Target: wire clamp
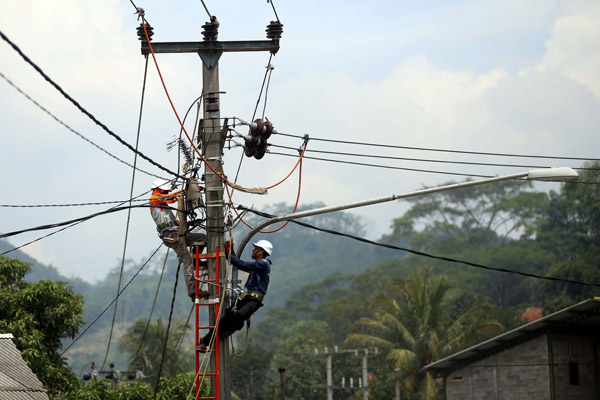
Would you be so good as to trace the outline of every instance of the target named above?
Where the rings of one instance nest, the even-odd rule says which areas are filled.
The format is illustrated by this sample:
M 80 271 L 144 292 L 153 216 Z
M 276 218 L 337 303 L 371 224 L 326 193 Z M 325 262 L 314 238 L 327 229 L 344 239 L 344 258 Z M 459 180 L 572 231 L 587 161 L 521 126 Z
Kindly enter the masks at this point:
M 134 16 L 136 13 L 138 16 L 137 20 L 138 20 L 145 17 L 145 11 L 144 9 L 140 7 L 136 7 L 136 12 L 134 12 Z

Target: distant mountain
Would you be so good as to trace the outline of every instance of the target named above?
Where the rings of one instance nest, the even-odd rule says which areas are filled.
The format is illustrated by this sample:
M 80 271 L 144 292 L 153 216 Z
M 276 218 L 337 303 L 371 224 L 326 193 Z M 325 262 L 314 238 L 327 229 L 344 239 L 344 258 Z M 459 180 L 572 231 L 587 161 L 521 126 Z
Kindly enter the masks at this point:
M 90 289 L 91 285 L 81 279 L 73 278 L 68 278 L 60 274 L 56 268 L 50 265 L 46 265 L 20 250 L 15 250 L 6 254 L 5 257 L 16 259 L 31 264 L 32 266 L 31 272 L 26 277 L 27 281 L 33 282 L 41 280 L 64 281 L 69 282 L 76 292 L 83 293 Z M 14 248 L 8 241 L 0 239 L 0 253 L 3 253 Z

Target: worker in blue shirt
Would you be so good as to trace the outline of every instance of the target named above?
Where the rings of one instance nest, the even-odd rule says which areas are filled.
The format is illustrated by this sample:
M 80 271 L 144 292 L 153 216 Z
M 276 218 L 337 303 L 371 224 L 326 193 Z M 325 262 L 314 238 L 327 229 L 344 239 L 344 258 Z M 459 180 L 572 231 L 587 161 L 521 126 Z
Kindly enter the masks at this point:
M 218 328 L 220 337 L 227 337 L 233 334 L 234 332 L 242 329 L 244 324 L 257 310 L 263 306 L 262 300 L 266 294 L 269 283 L 269 277 L 272 261 L 266 258 L 273 254 L 273 246 L 268 240 L 260 240 L 254 244 L 254 248 L 251 254 L 253 261 L 249 262 L 244 261 L 236 257 L 233 253 L 233 249 L 226 242 L 225 247 L 226 253 L 231 253 L 231 264 L 241 270 L 249 273 L 243 291 L 234 304 L 225 311 L 225 315 L 220 320 Z M 203 352 L 207 351 L 209 345 L 214 331 L 211 328 L 200 342 L 198 350 Z

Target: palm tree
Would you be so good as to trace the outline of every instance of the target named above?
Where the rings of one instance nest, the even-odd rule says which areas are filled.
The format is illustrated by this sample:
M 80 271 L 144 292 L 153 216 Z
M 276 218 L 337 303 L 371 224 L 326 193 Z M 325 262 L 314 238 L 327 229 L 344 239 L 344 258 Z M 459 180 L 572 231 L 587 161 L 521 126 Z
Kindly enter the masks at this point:
M 378 297 L 373 303 L 374 311 L 373 317 L 361 318 L 356 325 L 360 333 L 348 334 L 346 342 L 359 345 L 383 349 L 387 357 L 404 376 L 406 389 L 412 393 L 420 393 L 423 398 L 435 398 L 436 389 L 432 375 L 419 373 L 422 367 L 465 346 L 475 336 L 485 333 L 499 332 L 504 328 L 496 321 L 488 320 L 485 315 L 491 308 L 488 302 L 479 300 L 455 319 L 449 318 L 444 307 L 447 296 L 452 287 L 444 277 L 432 277 L 430 268 L 423 272 L 411 274 L 407 280 L 392 281 L 392 288 L 398 288 L 397 293 Z
M 138 319 L 127 331 L 123 337 L 120 344 L 121 349 L 129 353 L 130 365 L 130 369 L 133 369 L 138 362 L 143 368 L 144 375 L 145 374 L 154 388 L 162 357 L 167 325 L 161 317 L 149 324 L 146 319 Z M 161 373 L 161 377 L 175 377 L 177 373 L 190 371 L 193 367 L 191 361 L 193 358 L 180 349 L 180 342 L 183 332 L 188 328 L 183 322 L 172 325 L 170 330 Z

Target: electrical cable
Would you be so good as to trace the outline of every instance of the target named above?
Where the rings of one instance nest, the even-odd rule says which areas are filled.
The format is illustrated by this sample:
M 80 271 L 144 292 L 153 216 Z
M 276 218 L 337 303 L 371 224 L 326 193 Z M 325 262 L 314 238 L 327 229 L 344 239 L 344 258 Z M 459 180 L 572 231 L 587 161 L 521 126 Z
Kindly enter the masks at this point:
M 49 229 L 62 226 L 68 225 L 77 222 L 83 222 L 101 215 L 105 215 L 110 213 L 115 212 L 126 210 L 130 208 L 149 208 L 153 206 L 147 205 L 134 205 L 130 207 L 129 206 L 121 207 L 114 207 L 110 209 L 99 212 L 82 217 L 70 220 L 52 224 L 43 225 L 31 228 L 0 234 L 0 239 L 13 236 L 24 233 L 34 231 Z M 177 209 L 171 207 L 163 206 L 164 209 L 169 209 L 177 211 Z
M 254 120 L 260 102 L 267 78 L 267 74 L 269 73 L 269 68 L 271 65 L 271 61 L 273 56 L 272 52 L 269 57 L 268 63 L 259 94 L 255 107 L 252 118 Z M 237 183 L 238 178 L 244 158 L 244 152 L 242 152 L 234 180 L 234 183 Z M 235 192 L 233 188 L 231 195 Z M 266 106 L 266 100 L 265 102 L 265 108 Z M 264 111 L 263 113 L 263 119 L 264 117 Z
M 170 248 L 167 248 L 167 250 L 163 264 L 162 270 L 160 275 L 159 280 L 155 294 L 148 320 L 146 325 L 141 339 L 137 349 L 133 358 L 133 361 L 136 362 L 140 351 L 142 347 L 148 330 L 150 325 L 151 320 L 156 303 L 160 288 L 166 266 Z
M 542 166 L 538 165 L 506 164 L 460 161 L 456 161 L 433 159 L 409 158 L 405 157 L 385 156 L 381 155 L 367 154 L 351 153 L 321 150 L 309 149 L 308 153 L 318 153 L 336 155 L 358 157 L 397 160 L 408 161 L 425 162 L 449 164 L 486 166 L 523 168 L 537 168 L 541 169 L 546 168 L 552 168 L 547 165 Z M 272 144 L 269 146 L 273 147 L 291 150 L 298 150 L 292 147 Z M 598 171 L 600 168 L 590 168 L 580 167 L 572 169 L 579 170 Z
M 31 241 L 16 247 L 15 247 L 0 254 L 0 256 L 4 255 L 11 252 L 19 249 L 48 237 L 65 230 L 84 222 L 85 221 L 79 221 L 58 230 L 42 236 L 35 239 Z M 137 196 L 132 200 L 136 200 L 139 197 L 143 196 L 149 192 L 150 191 L 147 191 Z M 128 201 L 119 202 L 121 203 L 121 205 L 126 203 Z
M 458 173 L 452 172 L 431 170 L 411 168 L 389 166 L 381 165 L 338 160 L 322 158 L 318 157 L 304 156 L 305 158 L 320 161 L 324 161 L 345 164 L 363 166 L 380 168 L 400 170 L 429 173 L 442 174 L 447 175 L 468 177 L 489 178 L 494 177 L 489 175 L 471 174 Z M 274 152 L 270 152 L 270 154 L 291 157 L 295 157 L 295 155 L 283 153 Z
M 156 162 L 139 151 L 136 151 L 133 147 L 112 131 L 104 124 L 82 106 L 68 94 L 56 83 L 36 64 L 22 52 L 20 48 L 15 44 L 0 30 L 0 37 L 6 42 L 31 66 L 50 84 L 57 90 L 78 109 L 106 132 L 130 150 L 136 153 L 150 163 L 164 171 L 174 176 L 179 177 L 179 175 Z
M 61 357 L 82 337 L 104 314 L 112 305 L 116 301 L 115 297 L 105 308 L 95 319 L 95 320 L 86 327 L 82 333 L 77 336 L 67 347 L 60 355 Z M 118 295 L 121 295 L 138 275 L 142 270 L 150 261 L 162 246 L 162 242 L 155 251 L 151 255 L 138 270 L 128 282 L 128 283 L 124 285 L 122 289 Z
M 600 158 L 571 157 L 540 155 L 512 154 L 508 153 L 479 152 L 473 151 L 456 150 L 433 148 L 417 147 L 383 144 L 361 142 L 319 138 L 311 137 L 311 140 L 321 141 L 342 144 L 358 145 L 378 147 L 402 149 L 424 151 L 440 152 L 464 154 L 481 155 L 489 156 L 510 157 L 530 158 L 553 159 L 567 160 L 590 161 L 600 161 Z M 302 138 L 302 136 L 278 132 L 279 135 L 297 138 Z
M 403 251 L 420 256 L 443 261 L 462 264 L 476 268 L 519 275 L 530 278 L 553 281 L 592 287 L 600 287 L 600 283 L 592 283 L 567 279 L 545 276 L 502 268 L 492 267 L 477 263 L 441 256 L 432 255 L 427 253 L 402 247 L 377 242 L 356 236 L 332 230 L 319 227 L 295 220 L 290 220 L 298 225 L 319 231 L 360 241 L 369 244 L 390 249 Z M 268 218 L 272 218 L 276 216 L 270 214 L 254 210 L 240 205 L 238 208 L 247 210 L 260 216 Z
M 45 204 L 29 205 L 7 204 L 0 204 L 0 207 L 13 208 L 33 208 L 64 207 L 87 206 L 104 205 L 111 204 L 115 204 L 119 203 L 124 204 L 131 200 L 124 200 L 126 201 L 120 200 L 122 201 L 110 201 L 98 202 L 78 203 L 56 204 Z M 148 202 L 148 199 L 143 199 L 133 200 L 130 201 L 139 202 Z
M 207 161 L 193 142 L 182 122 L 170 96 L 158 64 L 147 30 L 144 17 L 142 14 L 142 24 L 151 55 L 152 55 L 162 86 L 177 120 L 182 128 L 188 140 L 193 148 L 208 168 L 227 185 L 231 184 L 224 175 L 215 170 Z M 276 186 L 283 182 L 287 177 L 274 185 L 272 185 L 265 188 L 268 189 Z M 303 157 L 304 153 L 303 151 L 301 158 Z M 298 162 L 294 168 L 295 169 L 298 164 Z M 291 175 L 291 171 L 287 176 Z M 307 139 L 304 136 L 305 142 Z
M 119 294 L 124 270 L 124 266 L 129 233 L 131 210 L 132 202 L 130 200 L 126 223 L 126 227 L 119 278 L 117 290 L 117 294 L 111 327 L 105 357 L 101 366 L 101 370 L 104 368 L 109 352 L 112 340 L 114 325 L 118 308 L 119 298 Z M 145 64 L 141 97 L 137 131 L 135 148 L 136 152 L 134 156 L 130 192 L 130 199 L 132 199 L 134 189 L 137 160 L 137 152 L 139 144 L 143 111 L 148 64 L 148 58 L 146 55 L 145 60 Z
M 205 0 L 200 0 L 205 10 L 208 15 L 209 18 L 212 22 L 213 18 L 213 17 L 209 11 L 204 1 Z
M 271 4 L 273 11 L 278 22 L 279 22 L 279 18 L 275 9 L 275 7 L 273 3 L 273 0 L 267 0 L 267 2 Z
M 134 166 L 121 159 L 100 146 L 80 133 L 75 130 L 52 113 L 31 97 L 25 92 L 21 89 L 3 74 L 0 71 L 0 77 L 2 78 L 17 91 L 41 110 L 48 115 L 58 123 L 82 139 L 114 159 L 131 168 Z M 145 174 L 157 178 L 163 178 L 159 176 L 146 171 L 139 168 L 135 168 Z
M 166 332 L 165 340 L 163 346 L 161 360 L 159 366 L 156 384 L 153 399 L 155 400 L 158 392 L 162 370 L 164 363 L 168 341 L 170 327 L 171 325 L 175 299 L 176 297 L 179 274 L 182 262 L 180 260 L 177 267 L 172 299 L 171 303 L 170 310 Z
M 339 160 L 318 157 L 304 156 L 305 158 L 320 161 L 362 166 L 387 169 L 402 170 L 408 171 L 456 176 L 486 178 L 491 178 L 494 176 L 477 174 L 469 174 L 453 172 L 434 170 L 420 169 L 404 167 L 399 167 L 382 165 Z M 588 184 L 595 185 L 600 184 L 599 182 L 575 181 L 568 181 L 564 184 Z M 296 155 L 276 152 L 270 152 L 270 154 L 291 157 L 296 157 Z
M 298 189 L 296 201 L 293 209 L 292 214 L 296 212 L 299 201 L 300 193 L 302 184 L 302 158 L 300 158 L 299 163 L 300 167 L 299 170 L 299 176 Z M 285 227 L 290 221 L 288 220 L 279 227 L 273 230 L 266 230 L 268 231 L 259 230 L 258 233 L 268 234 L 277 232 Z M 251 230 L 255 228 L 248 224 L 238 212 L 236 208 L 232 202 L 232 207 L 235 212 L 242 223 L 243 222 Z M 227 186 L 226 187 L 227 190 Z

